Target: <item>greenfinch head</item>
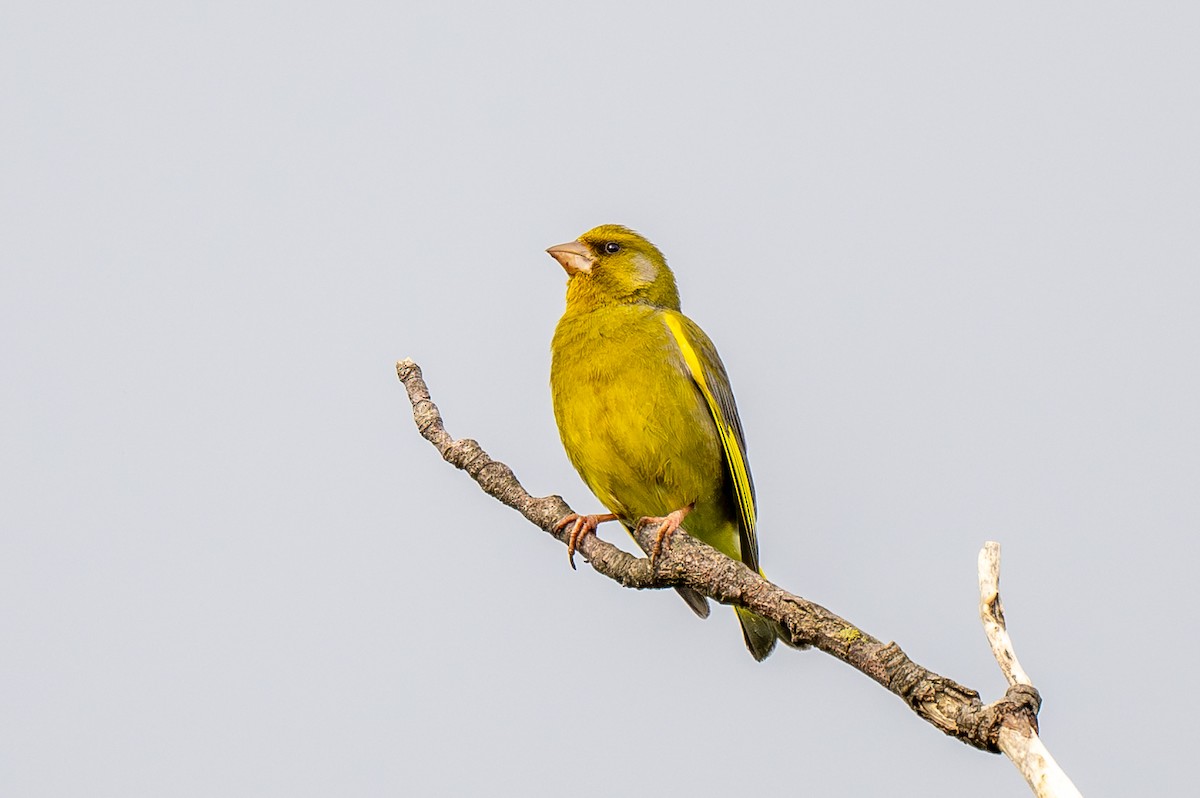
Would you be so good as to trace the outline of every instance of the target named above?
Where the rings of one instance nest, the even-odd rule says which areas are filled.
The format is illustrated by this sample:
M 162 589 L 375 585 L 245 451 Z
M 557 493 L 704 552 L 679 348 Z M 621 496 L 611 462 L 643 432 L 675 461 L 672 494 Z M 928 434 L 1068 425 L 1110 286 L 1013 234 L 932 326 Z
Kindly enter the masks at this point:
M 635 231 L 620 225 L 609 224 L 596 227 L 583 234 L 575 241 L 551 247 L 546 251 L 560 263 L 568 275 L 567 310 L 587 310 L 604 305 L 639 303 L 667 309 L 679 310 L 680 302 L 675 279 L 661 251 L 647 239 Z

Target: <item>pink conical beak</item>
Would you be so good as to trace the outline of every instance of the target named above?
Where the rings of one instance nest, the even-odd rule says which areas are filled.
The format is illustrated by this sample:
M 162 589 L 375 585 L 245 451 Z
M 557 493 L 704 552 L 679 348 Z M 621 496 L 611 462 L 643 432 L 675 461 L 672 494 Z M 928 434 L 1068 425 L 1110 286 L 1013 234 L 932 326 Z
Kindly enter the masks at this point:
M 595 260 L 594 256 L 588 247 L 578 241 L 574 241 L 549 247 L 546 252 L 560 263 L 567 273 L 572 276 L 580 272 L 589 273 Z

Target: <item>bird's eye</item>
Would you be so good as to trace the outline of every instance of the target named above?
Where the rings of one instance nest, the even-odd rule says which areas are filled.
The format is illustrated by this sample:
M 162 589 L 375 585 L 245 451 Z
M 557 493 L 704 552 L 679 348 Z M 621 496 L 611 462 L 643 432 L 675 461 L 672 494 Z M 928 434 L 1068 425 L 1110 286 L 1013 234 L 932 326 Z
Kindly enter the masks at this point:
M 604 244 L 604 248 L 605 252 L 609 254 L 614 254 L 621 250 L 621 245 L 617 242 L 613 241 L 609 241 Z

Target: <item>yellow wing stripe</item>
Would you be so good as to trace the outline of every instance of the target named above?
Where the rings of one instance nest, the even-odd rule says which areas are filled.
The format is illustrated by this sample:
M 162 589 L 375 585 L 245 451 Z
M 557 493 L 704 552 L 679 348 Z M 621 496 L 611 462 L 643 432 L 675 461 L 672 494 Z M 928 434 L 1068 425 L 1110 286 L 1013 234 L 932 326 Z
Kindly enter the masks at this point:
M 733 427 L 724 416 L 707 383 L 702 365 L 698 356 L 688 339 L 680 319 L 668 312 L 663 318 L 680 348 L 687 366 L 707 403 L 719 434 L 726 460 L 733 478 L 736 497 L 748 537 L 752 540 L 756 524 L 754 503 L 747 468 Z M 742 556 L 749 556 L 748 552 Z

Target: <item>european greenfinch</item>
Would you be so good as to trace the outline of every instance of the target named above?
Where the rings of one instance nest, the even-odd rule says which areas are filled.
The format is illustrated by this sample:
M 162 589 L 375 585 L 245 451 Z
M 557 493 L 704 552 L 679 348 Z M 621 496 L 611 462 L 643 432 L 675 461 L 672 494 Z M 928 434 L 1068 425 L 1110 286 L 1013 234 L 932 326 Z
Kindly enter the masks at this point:
M 559 521 L 559 530 L 570 525 L 569 552 L 602 521 L 618 520 L 630 531 L 646 523 L 661 523 L 652 558 L 678 527 L 759 573 L 754 488 L 746 456 L 745 440 L 727 373 L 714 345 L 700 327 L 681 313 L 676 281 L 661 252 L 643 236 L 621 225 L 600 225 L 575 240 L 546 250 L 568 273 L 566 309 L 553 335 L 551 383 L 556 421 L 566 454 L 585 482 L 610 514 L 580 516 L 573 514 Z M 779 632 L 777 624 L 742 608 L 735 607 L 747 647 L 760 662 L 772 651 Z M 678 590 L 701 618 L 708 615 L 707 599 L 686 587 Z

